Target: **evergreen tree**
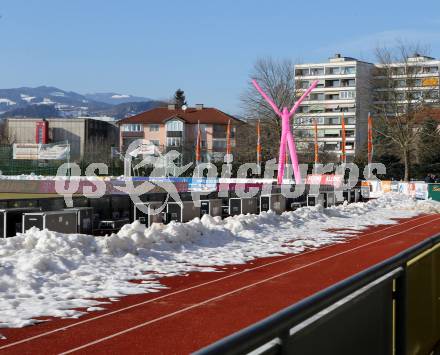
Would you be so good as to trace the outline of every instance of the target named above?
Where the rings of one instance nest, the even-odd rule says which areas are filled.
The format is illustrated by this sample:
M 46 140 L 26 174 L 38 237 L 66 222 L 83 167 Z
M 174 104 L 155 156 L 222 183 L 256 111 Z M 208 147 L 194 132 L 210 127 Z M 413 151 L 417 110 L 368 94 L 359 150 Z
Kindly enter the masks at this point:
M 427 118 L 424 122 L 420 130 L 418 145 L 418 150 L 419 160 L 420 164 L 425 165 L 429 165 L 436 164 L 440 163 L 440 133 L 438 129 L 439 122 L 432 118 Z
M 176 106 L 176 108 L 181 109 L 183 105 L 187 105 L 185 96 L 184 91 L 179 88 L 175 93 L 174 100 L 174 102 Z

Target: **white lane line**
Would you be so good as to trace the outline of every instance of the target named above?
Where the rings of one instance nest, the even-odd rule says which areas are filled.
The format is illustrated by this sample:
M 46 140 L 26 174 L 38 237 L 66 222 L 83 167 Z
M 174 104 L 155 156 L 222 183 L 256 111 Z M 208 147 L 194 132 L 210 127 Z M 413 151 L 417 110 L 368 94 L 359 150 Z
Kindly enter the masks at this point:
M 332 259 L 338 256 L 346 254 L 367 246 L 390 238 L 397 235 L 404 233 L 435 221 L 440 220 L 440 217 L 399 232 L 395 233 L 383 238 L 361 245 L 351 249 L 340 252 L 319 260 L 284 272 L 239 288 L 220 295 L 203 301 L 193 305 L 183 308 L 179 310 L 145 322 L 110 335 L 85 344 L 80 346 L 59 354 L 62 355 L 68 354 L 80 350 L 105 341 L 151 324 L 187 311 L 236 293 L 283 276 L 294 272 L 320 263 L 324 261 Z
M 330 244 L 326 246 L 290 256 L 290 257 L 274 261 L 269 263 L 245 270 L 219 278 L 176 291 L 151 299 L 138 303 L 87 319 L 49 331 L 11 343 L 0 346 L 0 350 L 24 343 L 30 341 L 58 332 L 62 331 L 96 320 L 122 312 L 134 308 L 154 302 L 159 300 L 195 289 L 231 278 L 252 271 L 282 262 L 288 261 L 294 258 L 305 255 L 337 245 L 338 244 Z M 386 230 L 407 224 L 421 219 L 427 217 L 432 217 L 432 215 L 425 215 L 406 221 L 406 222 L 394 224 L 382 229 L 362 235 L 362 237 L 373 235 Z

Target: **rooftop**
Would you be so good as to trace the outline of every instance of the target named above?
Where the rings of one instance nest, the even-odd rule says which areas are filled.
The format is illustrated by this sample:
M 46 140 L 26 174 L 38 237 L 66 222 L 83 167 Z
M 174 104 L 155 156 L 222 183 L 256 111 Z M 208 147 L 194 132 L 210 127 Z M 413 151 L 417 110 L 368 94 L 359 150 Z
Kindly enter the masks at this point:
M 183 109 L 170 106 L 171 107 L 160 107 L 126 118 L 119 120 L 117 124 L 138 123 L 151 123 L 162 124 L 173 118 L 178 118 L 189 124 L 196 124 L 199 122 L 203 124 L 227 124 L 230 119 L 232 120 L 239 121 L 238 119 L 215 108 L 208 108 L 198 104 L 196 107 Z

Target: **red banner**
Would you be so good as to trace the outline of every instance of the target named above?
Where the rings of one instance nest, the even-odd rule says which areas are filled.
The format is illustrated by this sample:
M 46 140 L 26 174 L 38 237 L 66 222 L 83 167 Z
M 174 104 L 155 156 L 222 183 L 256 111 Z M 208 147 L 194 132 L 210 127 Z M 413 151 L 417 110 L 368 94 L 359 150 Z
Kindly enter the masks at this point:
M 339 187 L 342 185 L 343 181 L 343 176 L 341 175 L 329 174 L 330 175 L 312 174 L 308 175 L 306 180 L 306 184 L 315 185 L 330 185 L 335 187 Z

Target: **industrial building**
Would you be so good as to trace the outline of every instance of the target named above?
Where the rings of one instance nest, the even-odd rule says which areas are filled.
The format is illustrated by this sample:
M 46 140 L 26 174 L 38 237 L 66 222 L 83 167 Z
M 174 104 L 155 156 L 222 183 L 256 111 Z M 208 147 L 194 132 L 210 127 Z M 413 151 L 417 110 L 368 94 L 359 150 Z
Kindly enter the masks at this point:
M 50 118 L 46 119 L 32 118 L 7 118 L 7 135 L 9 143 L 32 143 L 43 144 L 63 142 L 67 142 L 70 146 L 70 159 L 74 161 L 79 161 L 85 159 L 92 160 L 98 162 L 107 157 L 110 157 L 111 147 L 117 147 L 119 138 L 119 128 L 110 122 L 88 118 Z

